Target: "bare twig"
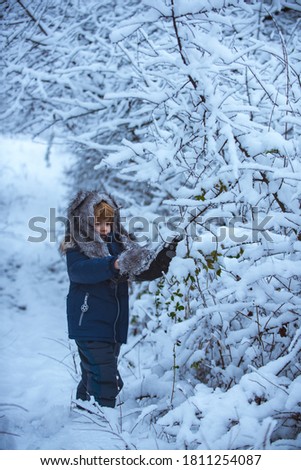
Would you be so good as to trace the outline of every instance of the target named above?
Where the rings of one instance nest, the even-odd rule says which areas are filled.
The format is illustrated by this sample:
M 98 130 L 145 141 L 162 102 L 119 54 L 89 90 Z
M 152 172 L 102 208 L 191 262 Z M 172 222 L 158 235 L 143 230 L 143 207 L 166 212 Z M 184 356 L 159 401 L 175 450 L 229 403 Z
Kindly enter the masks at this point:
M 21 0 L 17 0 L 17 3 L 23 8 L 26 13 L 30 18 L 39 28 L 47 37 L 48 35 L 48 34 L 44 28 L 41 24 L 41 22 L 36 19 L 30 11 L 23 3 Z
M 177 24 L 174 9 L 174 0 L 171 0 L 171 4 L 172 16 L 173 25 L 177 41 L 179 50 L 183 62 L 187 67 L 188 63 L 188 62 L 184 54 L 182 43 L 180 38 Z M 188 74 L 189 81 L 190 81 L 192 85 L 195 90 L 197 89 L 197 82 L 192 78 L 190 74 Z M 206 101 L 205 96 L 201 95 L 201 101 L 204 102 Z

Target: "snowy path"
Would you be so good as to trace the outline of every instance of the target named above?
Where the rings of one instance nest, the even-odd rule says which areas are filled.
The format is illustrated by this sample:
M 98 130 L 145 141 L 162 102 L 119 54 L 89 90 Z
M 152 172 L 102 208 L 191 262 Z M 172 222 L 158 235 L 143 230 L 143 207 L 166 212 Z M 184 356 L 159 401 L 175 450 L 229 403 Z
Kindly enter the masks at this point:
M 56 152 L 51 158 L 51 166 L 47 168 L 45 161 L 45 146 L 31 143 L 2 141 L 1 146 L 1 256 L 1 268 L 2 320 L 0 325 L 1 343 L 0 431 L 6 433 L 0 435 L 2 449 L 77 449 L 110 448 L 115 446 L 110 435 L 102 432 L 100 437 L 99 426 L 95 425 L 96 431 L 92 433 L 90 421 L 70 410 L 71 396 L 76 383 L 72 354 L 73 345 L 67 339 L 65 304 L 67 280 L 63 261 L 58 254 L 57 243 L 50 241 L 49 230 L 45 242 L 28 242 L 28 236 L 37 239 L 41 237 L 41 232 L 29 230 L 28 221 L 34 216 L 49 218 L 49 208 L 55 208 L 57 215 L 61 215 L 60 207 L 65 207 L 62 172 L 67 156 L 63 156 L 64 162 Z M 48 224 L 39 219 L 34 226 L 45 228 Z M 63 225 L 57 222 L 56 229 L 61 230 Z
M 0 449 L 33 450 L 42 450 L 143 449 L 170 449 L 173 445 L 159 439 L 147 421 L 154 406 L 137 406 L 137 402 L 129 398 L 130 392 L 122 391 L 121 400 L 126 402 L 115 410 L 107 410 L 107 423 L 94 416 L 84 416 L 70 408 L 78 380 L 78 362 L 73 341 L 68 341 L 65 307 L 65 300 L 68 288 L 68 280 L 64 260 L 58 253 L 58 243 L 63 233 L 63 223 L 57 222 L 54 226 L 50 224 L 50 207 L 57 218 L 65 213 L 67 189 L 64 185 L 63 167 L 70 165 L 70 156 L 54 151 L 50 159 L 51 166 L 47 167 L 45 160 L 46 147 L 28 142 L 2 140 L 0 147 L 1 210 L 0 229 L 1 233 L 0 262 L 2 276 L 0 285 L 2 313 L 0 327 L 1 342 L 0 367 L 1 372 L 0 391 Z M 132 374 L 121 367 L 122 375 L 132 387 L 136 386 Z M 46 240 L 38 242 L 43 234 Z
M 68 154 L 52 153 L 50 168 L 45 165 L 45 146 L 30 143 L 1 140 L 0 145 L 1 213 L 0 224 L 1 242 L 0 247 L 1 291 L 0 354 L 0 449 L 32 450 L 155 449 L 169 450 L 186 447 L 179 439 L 196 439 L 190 428 L 194 422 L 200 426 L 199 433 L 203 441 L 200 445 L 209 449 L 261 448 L 271 422 L 270 414 L 285 403 L 293 409 L 300 397 L 300 379 L 292 383 L 291 405 L 279 386 L 271 387 L 269 391 L 276 404 L 270 410 L 269 403 L 254 408 L 248 399 L 259 379 L 249 374 L 227 393 L 212 390 L 203 384 L 197 385 L 195 396 L 179 403 L 168 415 L 163 416 L 172 387 L 172 380 L 167 373 L 165 379 L 152 374 L 150 366 L 154 356 L 150 342 L 141 343 L 134 337 L 121 351 L 121 374 L 126 384 L 121 394 L 123 405 L 107 412 L 107 424 L 94 415 L 82 415 L 71 409 L 72 398 L 78 379 L 78 364 L 73 341 L 68 341 L 65 305 L 68 283 L 64 260 L 59 255 L 57 241 L 50 241 L 55 229 L 48 227 L 51 207 L 56 217 L 64 214 L 67 190 L 63 182 L 64 165 L 70 165 Z M 295 440 L 280 438 L 270 447 L 276 449 L 300 449 L 300 436 Z M 172 350 L 163 335 L 160 357 L 163 364 Z M 165 425 L 174 428 L 178 442 L 169 438 L 165 432 Z M 227 430 L 227 422 L 240 415 L 240 425 Z M 203 420 L 196 421 L 193 403 L 202 410 Z M 58 236 L 63 234 L 62 222 L 55 225 Z M 160 398 L 148 401 L 146 391 Z M 164 417 L 155 422 L 152 417 L 152 413 Z M 37 242 L 42 233 L 46 236 L 44 242 Z M 37 216 L 34 226 L 28 222 Z M 182 416 L 185 421 L 179 426 Z

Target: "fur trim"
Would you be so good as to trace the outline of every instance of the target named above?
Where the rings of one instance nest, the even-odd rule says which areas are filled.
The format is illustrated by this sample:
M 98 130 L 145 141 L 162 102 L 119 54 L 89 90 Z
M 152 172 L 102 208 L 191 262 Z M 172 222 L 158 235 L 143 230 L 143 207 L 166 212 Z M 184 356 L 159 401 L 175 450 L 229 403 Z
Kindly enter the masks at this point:
M 156 257 L 156 253 L 154 250 L 150 250 L 146 248 L 141 247 L 136 244 L 127 250 L 122 253 L 119 258 L 119 266 L 121 275 L 125 274 L 129 274 L 132 276 L 138 275 L 144 271 L 148 269 L 151 263 Z
M 117 235 L 123 246 L 124 250 L 119 257 L 120 275 L 125 274 L 131 278 L 147 269 L 156 255 L 155 251 L 142 247 L 136 242 L 132 241 L 124 228 L 120 223 L 119 207 L 114 199 L 111 195 L 104 193 L 99 193 L 96 191 L 80 191 L 76 196 L 69 206 L 68 211 L 69 228 L 67 231 L 71 235 L 72 243 L 75 243 L 84 254 L 90 258 L 110 256 L 110 254 L 106 243 L 98 233 L 94 229 L 94 207 L 102 201 L 104 201 L 114 208 L 114 213 L 113 232 L 115 236 Z
M 69 228 L 71 236 L 82 252 L 86 254 L 89 258 L 109 256 L 110 254 L 106 244 L 102 238 L 94 229 L 94 207 L 102 201 L 104 201 L 114 208 L 115 214 L 113 226 L 113 233 L 120 233 L 120 224 L 119 209 L 117 204 L 113 198 L 109 195 L 104 193 L 99 193 L 96 191 L 80 191 L 76 196 L 69 206 L 68 211 Z

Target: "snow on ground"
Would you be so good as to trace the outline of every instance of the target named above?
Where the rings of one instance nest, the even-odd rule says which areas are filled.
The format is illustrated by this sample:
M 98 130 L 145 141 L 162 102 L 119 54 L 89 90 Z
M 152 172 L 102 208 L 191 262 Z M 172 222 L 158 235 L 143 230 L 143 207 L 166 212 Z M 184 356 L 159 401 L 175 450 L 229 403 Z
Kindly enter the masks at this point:
M 125 385 L 120 397 L 122 405 L 113 410 L 106 410 L 104 420 L 94 415 L 77 413 L 71 406 L 79 376 L 78 359 L 74 342 L 68 340 L 65 304 L 68 282 L 64 259 L 59 255 L 58 244 L 63 232 L 63 224 L 54 218 L 64 215 L 67 202 L 67 187 L 64 182 L 64 168 L 72 164 L 72 157 L 58 148 L 50 154 L 50 166 L 45 159 L 47 146 L 24 141 L 13 141 L 1 139 L 0 144 L 1 213 L 0 224 L 1 240 L 0 251 L 1 281 L 0 285 L 2 313 L 0 327 L 0 449 L 33 450 L 170 449 L 185 449 L 187 439 L 195 440 L 191 425 L 197 418 L 191 411 L 191 404 L 204 411 L 204 420 L 196 421 L 202 441 L 199 448 L 262 448 L 262 441 L 272 423 L 269 417 L 271 412 L 263 407 L 252 408 L 247 399 L 258 380 L 252 381 L 249 376 L 225 395 L 202 384 L 197 388 L 195 397 L 176 405 L 174 411 L 154 422 L 152 413 L 159 415 L 166 407 L 172 393 L 172 380 L 167 373 L 164 379 L 151 373 L 151 366 L 155 357 L 151 344 L 146 341 L 142 344 L 139 338 L 130 338 L 128 345 L 122 348 L 120 369 Z M 162 332 L 162 349 L 157 367 L 166 360 L 172 364 L 171 348 Z M 271 449 L 300 449 L 300 438 L 293 442 L 281 439 Z M 228 420 L 241 408 L 240 425 L 226 433 Z M 293 384 L 296 390 L 295 401 L 299 400 L 300 380 Z M 169 429 L 176 438 L 170 441 L 163 428 Z M 178 426 L 183 416 L 187 420 Z M 154 401 L 148 396 L 159 396 Z M 184 390 L 190 384 L 182 384 Z M 281 386 L 276 389 L 279 396 Z
M 41 232 L 31 230 L 29 226 L 30 220 L 35 217 L 44 218 L 37 221 L 34 226 L 46 229 L 49 224 L 49 208 L 58 209 L 64 198 L 64 188 L 62 174 L 65 163 L 57 152 L 53 154 L 48 168 L 45 159 L 46 149 L 45 145 L 21 141 L 1 140 L 1 271 L 2 317 L 1 326 L 1 387 L 0 392 L 1 430 L 12 434 L 2 434 L 6 448 L 26 449 L 47 448 L 47 440 L 62 429 L 69 415 L 70 399 L 70 391 L 73 379 L 68 371 L 68 344 L 66 340 L 66 322 L 64 314 L 64 307 L 66 280 L 60 268 L 61 263 L 56 242 L 50 242 L 49 229 L 44 241 L 37 241 L 41 238 Z M 29 236 L 35 240 L 28 241 Z
M 146 406 L 139 408 L 134 400 L 129 399 L 126 385 L 120 399 L 126 403 L 115 410 L 107 410 L 105 423 L 97 417 L 79 414 L 71 406 L 79 376 L 78 359 L 74 342 L 68 340 L 65 307 L 65 300 L 68 288 L 68 281 L 64 260 L 58 252 L 59 240 L 63 232 L 63 223 L 53 219 L 65 214 L 67 188 L 64 182 L 64 168 L 71 164 L 72 157 L 58 149 L 51 151 L 49 167 L 45 158 L 47 151 L 46 145 L 23 141 L 11 141 L 2 138 L 0 143 L 1 213 L 0 226 L 1 234 L 0 259 L 2 276 L 0 285 L 2 313 L 0 327 L 0 368 L 1 372 L 0 399 L 0 448 L 21 450 L 52 449 L 84 450 L 101 449 L 168 449 L 172 446 L 152 435 L 146 418 L 151 411 Z M 125 379 L 125 369 L 121 374 L 127 383 L 133 383 L 133 378 Z
M 63 225 L 60 221 L 55 224 L 56 233 L 50 232 L 50 207 L 55 216 L 62 215 L 62 210 L 65 206 L 66 190 L 63 177 L 64 166 L 68 164 L 69 156 L 56 150 L 50 155 L 50 167 L 45 163 L 46 145 L 22 141 L 1 140 L 1 247 L 1 303 L 2 311 L 0 327 L 1 343 L 0 431 L 1 449 L 74 449 L 113 448 L 112 438 L 105 433 L 100 437 L 99 429 L 86 431 L 86 420 L 70 410 L 71 397 L 76 384 L 76 372 L 73 364 L 74 346 L 68 341 L 65 311 L 65 300 L 68 284 L 63 261 L 59 255 L 57 241 L 49 239 L 62 233 Z

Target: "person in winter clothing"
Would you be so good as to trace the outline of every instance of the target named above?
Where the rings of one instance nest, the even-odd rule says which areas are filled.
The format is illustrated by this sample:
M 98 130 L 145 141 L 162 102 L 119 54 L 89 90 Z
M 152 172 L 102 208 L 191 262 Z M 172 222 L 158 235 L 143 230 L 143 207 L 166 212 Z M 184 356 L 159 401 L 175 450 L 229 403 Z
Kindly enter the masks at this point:
M 67 317 L 69 338 L 76 341 L 79 354 L 82 376 L 77 388 L 76 399 L 89 400 L 92 395 L 101 406 L 115 407 L 117 396 L 123 385 L 118 369 L 117 364 L 121 344 L 127 341 L 129 317 L 128 292 L 128 280 L 151 280 L 161 276 L 167 271 L 171 258 L 175 255 L 176 240 L 171 244 L 161 247 L 159 251 L 150 250 L 140 246 L 132 240 L 120 223 L 119 210 L 115 200 L 109 194 L 101 194 L 96 191 L 80 191 L 70 205 L 68 211 L 68 220 L 69 224 L 66 235 L 60 250 L 66 254 L 67 267 L 70 283 L 67 299 Z

